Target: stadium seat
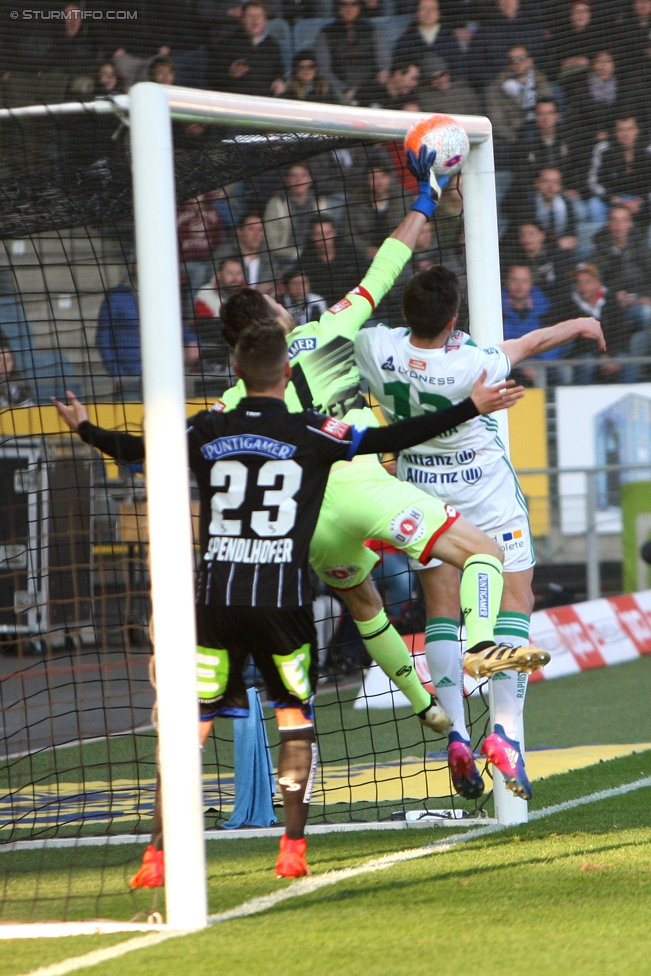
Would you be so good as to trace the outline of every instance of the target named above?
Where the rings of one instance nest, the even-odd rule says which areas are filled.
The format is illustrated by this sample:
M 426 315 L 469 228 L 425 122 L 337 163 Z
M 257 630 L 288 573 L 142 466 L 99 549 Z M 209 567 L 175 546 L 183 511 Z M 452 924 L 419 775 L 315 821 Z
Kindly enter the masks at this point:
M 296 22 L 294 26 L 294 51 L 298 52 L 305 49 L 314 47 L 318 35 L 324 27 L 333 22 L 333 17 L 321 17 L 319 18 L 310 18 Z
M 281 54 L 286 75 L 290 75 L 292 66 L 293 50 L 291 29 L 288 23 L 282 18 L 274 18 L 268 22 L 267 27 L 269 33 L 278 43 L 281 50 Z

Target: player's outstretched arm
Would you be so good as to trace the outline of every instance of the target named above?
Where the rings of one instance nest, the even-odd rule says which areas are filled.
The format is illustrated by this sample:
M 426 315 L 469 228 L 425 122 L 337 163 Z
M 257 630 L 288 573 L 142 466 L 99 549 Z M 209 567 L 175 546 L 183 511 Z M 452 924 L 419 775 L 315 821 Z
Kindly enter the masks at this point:
M 369 269 L 358 287 L 346 295 L 348 306 L 343 315 L 338 307 L 342 302 L 334 306 L 338 313 L 335 319 L 327 311 L 321 321 L 326 328 L 334 328 L 352 338 L 368 318 L 377 305 L 391 289 L 412 254 L 422 227 L 433 214 L 437 206 L 440 193 L 449 180 L 445 177 L 440 177 L 436 188 L 431 186 L 430 171 L 436 156 L 436 151 L 422 146 L 418 157 L 411 150 L 407 150 L 407 165 L 418 181 L 419 193 L 410 210 L 390 236 L 381 245 Z
M 70 405 L 61 402 L 52 396 L 52 401 L 62 419 L 71 430 L 79 434 L 82 440 L 96 447 L 103 453 L 119 461 L 129 463 L 137 463 L 144 460 L 145 454 L 144 438 L 124 432 L 106 430 L 90 423 L 86 408 L 70 390 L 65 392 Z
M 420 416 L 406 419 L 382 428 L 370 428 L 357 432 L 348 455 L 349 460 L 356 454 L 395 452 L 420 444 L 440 435 L 481 414 L 492 413 L 504 408 L 512 407 L 524 394 L 524 387 L 516 385 L 514 380 L 502 381 L 493 386 L 485 386 L 486 370 L 473 386 L 470 397 L 444 410 L 426 413 Z
M 499 344 L 508 357 L 512 367 L 532 357 L 556 348 L 578 337 L 590 339 L 596 342 L 599 350 L 605 353 L 606 345 L 600 324 L 594 317 L 583 317 L 565 321 L 552 326 L 535 330 L 517 339 L 507 340 Z

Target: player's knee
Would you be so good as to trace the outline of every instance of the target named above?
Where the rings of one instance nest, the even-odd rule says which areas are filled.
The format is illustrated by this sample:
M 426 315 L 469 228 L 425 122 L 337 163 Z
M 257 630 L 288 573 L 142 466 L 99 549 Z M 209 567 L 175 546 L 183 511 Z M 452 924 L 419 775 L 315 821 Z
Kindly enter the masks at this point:
M 382 599 L 369 574 L 365 579 L 362 584 L 352 589 L 340 592 L 343 599 L 355 620 L 363 621 L 372 619 L 382 610 L 383 604 Z
M 280 735 L 282 741 L 304 740 L 305 741 L 316 741 L 315 736 L 313 720 L 307 716 L 302 708 L 288 707 L 277 707 L 275 713 Z
M 504 562 L 504 551 L 501 545 L 486 535 L 487 545 L 490 547 L 485 550 L 485 553 L 492 556 L 497 559 L 503 564 Z
M 199 724 L 199 728 L 200 746 L 204 746 L 209 736 L 213 726 L 214 720 L 210 718 L 205 719 L 201 718 Z

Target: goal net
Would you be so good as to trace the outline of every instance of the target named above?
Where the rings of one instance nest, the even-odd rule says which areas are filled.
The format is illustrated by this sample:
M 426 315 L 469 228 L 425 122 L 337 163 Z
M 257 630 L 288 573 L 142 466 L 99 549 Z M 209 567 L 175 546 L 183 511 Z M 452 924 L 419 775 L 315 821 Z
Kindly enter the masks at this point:
M 255 786 L 238 772 L 232 720 L 219 720 L 203 754 L 202 797 L 194 796 L 189 815 L 184 797 L 198 789 L 192 624 L 192 542 L 186 520 L 188 489 L 183 447 L 183 417 L 213 403 L 234 382 L 229 349 L 221 334 L 220 305 L 244 280 L 282 299 L 299 321 L 316 318 L 361 279 L 378 245 L 410 207 L 414 189 L 400 152 L 401 137 L 416 117 L 409 113 L 369 111 L 256 100 L 145 84 L 110 102 L 0 112 L 3 166 L 0 176 L 0 491 L 0 923 L 21 923 L 113 920 L 121 928 L 161 917 L 181 928 L 202 924 L 201 898 L 183 914 L 192 860 L 204 886 L 201 827 L 217 837 L 248 789 L 253 810 Z M 424 812 L 456 820 L 494 815 L 491 791 L 472 804 L 453 794 L 443 741 L 424 731 L 399 693 L 372 663 L 342 602 L 323 586 L 316 588 L 314 607 L 320 643 L 316 723 L 321 760 L 308 823 L 313 827 L 415 824 Z M 482 341 L 499 340 L 500 314 L 492 154 L 486 120 L 465 119 L 473 146 L 464 177 L 446 193 L 400 282 L 374 313 L 373 322 L 400 324 L 400 284 L 418 269 L 442 262 L 459 272 L 464 296 L 460 322 Z M 143 373 L 149 471 L 115 465 L 64 429 L 50 400 L 72 390 L 87 404 L 91 419 L 108 428 L 138 432 L 143 429 Z M 397 554 L 385 552 L 374 577 L 425 683 L 424 612 L 417 581 Z M 150 835 L 159 746 L 167 788 L 181 800 L 164 799 L 165 815 L 175 822 L 166 849 L 168 884 L 165 896 L 127 887 Z M 474 744 L 484 735 L 488 719 L 487 695 L 480 689 L 465 701 Z M 258 675 L 251 667 L 249 685 L 260 692 L 272 765 L 279 743 Z M 151 593 L 153 594 L 159 702 L 152 683 Z M 174 150 L 164 159 L 167 98 L 172 102 Z M 282 822 L 281 804 L 263 824 L 252 813 L 245 830 Z

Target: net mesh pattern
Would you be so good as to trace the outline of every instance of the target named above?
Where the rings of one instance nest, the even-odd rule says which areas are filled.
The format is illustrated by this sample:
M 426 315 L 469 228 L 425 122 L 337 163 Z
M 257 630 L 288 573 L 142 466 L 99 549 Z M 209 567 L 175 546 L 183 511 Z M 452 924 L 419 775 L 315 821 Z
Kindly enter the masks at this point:
M 50 119 L 37 126 L 13 119 L 0 124 L 0 136 L 24 165 L 20 178 L 3 174 L 0 185 L 0 333 L 12 366 L 2 385 L 0 481 L 2 488 L 0 556 L 0 704 L 3 718 L 0 761 L 0 918 L 3 922 L 102 917 L 127 919 L 148 908 L 152 896 L 129 892 L 127 884 L 148 838 L 156 775 L 155 692 L 150 682 L 149 593 L 145 487 L 142 472 L 118 467 L 61 429 L 49 399 L 71 389 L 83 398 L 97 422 L 108 428 L 139 431 L 143 422 L 139 373 L 126 335 L 137 314 L 137 269 L 135 265 L 127 132 L 120 120 Z M 258 286 L 286 301 L 297 319 L 316 316 L 360 280 L 377 247 L 408 209 L 414 192 L 393 148 L 320 138 L 213 131 L 200 148 L 184 147 L 184 130 L 175 125 L 182 305 L 187 347 L 198 345 L 199 356 L 186 361 L 188 411 L 208 405 L 234 381 L 228 347 L 222 338 L 218 304 L 229 292 L 228 269 L 256 276 Z M 489 794 L 477 806 L 452 795 L 443 740 L 424 732 L 409 710 L 385 695 L 382 709 L 359 688 L 370 661 L 343 603 L 322 587 L 316 602 L 321 677 L 315 706 L 321 760 L 309 823 L 391 820 L 411 809 L 465 809 L 472 815 L 488 808 Z M 464 286 L 461 192 L 453 190 L 423 237 L 396 290 L 380 306 L 373 321 L 400 324 L 400 285 L 418 268 L 443 261 L 457 268 Z M 204 751 L 204 794 L 207 828 L 221 827 L 231 815 L 236 794 L 232 721 L 220 720 Z M 416 578 L 403 568 L 378 580 L 391 614 L 410 648 L 422 649 L 424 610 Z M 467 701 L 469 725 L 476 745 L 487 730 L 487 704 L 480 694 Z M 292 203 L 289 176 L 299 164 L 312 183 L 307 202 Z M 137 846 L 79 846 L 78 838 L 138 834 Z M 368 170 L 391 173 L 389 192 L 376 209 L 372 200 L 384 191 L 367 177 Z M 264 712 L 274 762 L 279 744 L 272 711 Z M 71 847 L 40 849 L 34 841 L 69 838 Z M 302 273 L 311 279 L 308 290 L 290 292 L 290 282 Z M 119 133 L 106 152 L 97 133 Z M 116 367 L 126 343 L 126 366 Z M 332 230 L 337 250 L 326 242 Z

